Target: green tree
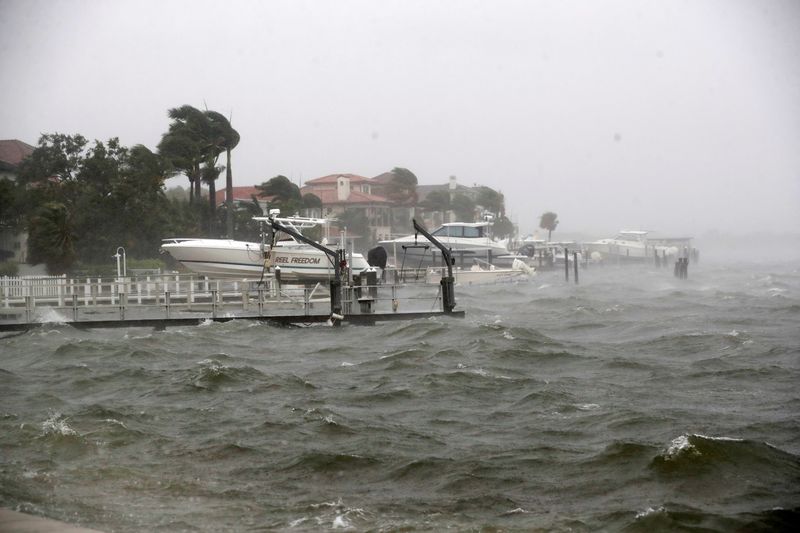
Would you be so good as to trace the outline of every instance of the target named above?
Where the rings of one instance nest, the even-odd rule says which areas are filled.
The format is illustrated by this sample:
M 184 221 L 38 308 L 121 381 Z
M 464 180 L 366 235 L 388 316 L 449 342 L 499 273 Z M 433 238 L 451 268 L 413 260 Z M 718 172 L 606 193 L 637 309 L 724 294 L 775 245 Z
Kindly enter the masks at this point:
M 387 185 L 387 197 L 394 202 L 401 205 L 414 205 L 417 201 L 417 195 L 416 188 L 418 180 L 414 173 L 405 168 L 396 167 L 390 172 L 393 176 Z
M 74 262 L 77 256 L 75 246 L 75 231 L 73 220 L 67 207 L 63 204 L 55 202 L 48 202 L 38 208 L 31 218 L 28 231 L 29 259 L 33 263 L 45 263 L 48 271 L 53 274 L 65 272 Z
M 362 238 L 361 247 L 371 245 L 375 240 L 370 227 L 368 217 L 363 209 L 345 209 L 337 218 L 336 225 L 342 229 L 346 229 L 348 238 L 357 236 Z
M 486 186 L 482 186 L 478 188 L 476 199 L 476 204 L 480 206 L 485 210 L 498 217 L 505 215 L 504 199 L 504 195 Z
M 301 209 L 303 205 L 300 188 L 286 177 L 282 175 L 278 175 L 263 183 L 255 186 L 259 191 L 259 197 L 273 197 L 270 201 L 270 206 L 275 206 L 281 209 L 282 214 L 287 215 L 293 214 Z
M 163 135 L 158 147 L 159 152 L 169 164 L 173 174 L 184 174 L 190 182 L 190 203 L 200 196 L 200 184 L 202 177 L 201 167 L 208 159 L 209 147 L 213 144 L 211 140 L 212 133 L 210 124 L 205 114 L 201 111 L 189 105 L 184 105 L 177 108 L 168 109 L 168 116 L 171 120 L 168 131 Z
M 433 218 L 434 224 L 439 224 L 446 220 L 446 213 L 451 209 L 450 195 L 449 191 L 443 190 L 433 190 L 428 194 L 420 204 L 423 211 L 433 214 Z
M 238 133 L 230 127 L 229 122 L 221 114 L 211 111 L 201 111 L 188 104 L 168 110 L 168 115 L 171 120 L 168 131 L 163 135 L 158 147 L 159 152 L 170 164 L 174 174 L 185 174 L 189 180 L 191 189 L 190 202 L 200 198 L 202 178 L 210 176 L 211 171 L 204 175 L 203 167 L 216 167 L 219 154 L 233 148 L 239 142 Z
M 505 215 L 501 215 L 496 219 L 492 225 L 492 235 L 498 239 L 502 239 L 513 236 L 516 232 L 515 226 Z
M 322 201 L 319 197 L 312 193 L 307 193 L 302 195 L 302 204 L 304 209 L 309 210 L 316 210 L 321 213 L 323 205 Z
M 216 232 L 216 225 L 215 221 L 216 217 L 216 182 L 224 167 L 214 165 L 214 161 L 208 160 L 201 170 L 202 181 L 208 185 L 209 191 L 209 203 L 208 207 L 210 216 L 209 217 L 209 236 L 215 236 Z
M 455 214 L 459 222 L 473 222 L 475 218 L 476 205 L 474 201 L 464 194 L 455 194 L 451 203 L 451 209 Z
M 0 179 L 0 228 L 4 227 L 16 230 L 20 224 L 22 212 L 22 198 L 24 191 L 21 185 L 8 179 Z
M 31 185 L 24 189 L 24 209 L 29 231 L 29 256 L 31 260 L 45 262 L 50 270 L 67 268 L 76 260 L 87 263 L 108 261 L 116 246 L 124 246 L 129 257 L 150 257 L 157 252 L 169 209 L 163 191 L 163 182 L 168 172 L 161 158 L 142 145 L 127 149 L 114 137 L 105 143 L 96 140 L 87 150 L 83 136 L 64 136 L 56 134 L 42 136 L 40 143 L 31 156 L 31 162 L 20 167 L 20 181 Z
M 73 135 L 54 133 L 52 134 L 44 134 L 40 137 L 37 149 L 20 164 L 18 176 L 21 183 L 41 185 L 49 181 L 62 182 L 75 180 L 77 176 L 84 157 L 84 152 L 88 140 L 79 134 Z
M 425 210 L 431 212 L 445 212 L 451 209 L 450 195 L 448 191 L 442 190 L 432 190 L 421 203 L 421 207 Z
M 540 222 L 540 228 L 548 231 L 548 241 L 550 241 L 551 235 L 556 228 L 558 224 L 557 214 L 553 212 L 546 212 L 541 215 Z
M 231 125 L 229 120 L 220 113 L 213 111 L 206 111 L 207 116 L 211 122 L 214 137 L 217 148 L 225 151 L 226 155 L 226 231 L 228 238 L 234 239 L 234 225 L 233 194 L 233 185 L 231 161 L 231 151 L 237 146 L 240 141 L 240 135 Z

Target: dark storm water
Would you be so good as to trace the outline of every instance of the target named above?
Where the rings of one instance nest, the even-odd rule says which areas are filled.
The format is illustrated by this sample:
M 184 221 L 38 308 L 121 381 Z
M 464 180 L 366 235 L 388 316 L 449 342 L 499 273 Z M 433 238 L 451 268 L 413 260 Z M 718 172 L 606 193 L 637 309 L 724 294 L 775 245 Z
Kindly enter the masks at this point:
M 643 267 L 591 269 L 582 273 L 581 286 L 565 285 L 561 273 L 542 274 L 530 284 L 455 288 L 465 320 L 440 318 L 366 327 L 279 328 L 246 321 L 153 332 L 145 329 L 81 331 L 59 324 L 0 341 L 0 506 L 109 531 L 392 530 L 534 530 L 561 531 L 790 530 L 800 519 L 800 274 L 798 264 L 733 266 L 693 265 L 688 281 L 675 280 L 671 271 Z

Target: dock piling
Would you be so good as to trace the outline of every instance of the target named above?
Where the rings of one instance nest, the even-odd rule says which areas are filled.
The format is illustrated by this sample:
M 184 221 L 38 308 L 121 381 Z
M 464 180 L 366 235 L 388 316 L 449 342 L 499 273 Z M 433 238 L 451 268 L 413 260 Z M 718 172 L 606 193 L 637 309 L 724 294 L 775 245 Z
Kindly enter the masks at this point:
M 573 252 L 574 273 L 575 285 L 579 284 L 579 273 L 578 254 L 577 252 Z

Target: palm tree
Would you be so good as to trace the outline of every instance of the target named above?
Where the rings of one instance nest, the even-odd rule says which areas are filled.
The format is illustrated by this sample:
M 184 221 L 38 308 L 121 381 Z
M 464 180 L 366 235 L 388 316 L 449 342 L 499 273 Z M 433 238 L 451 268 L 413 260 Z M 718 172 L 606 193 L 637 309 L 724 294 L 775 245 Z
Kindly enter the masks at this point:
M 540 222 L 540 228 L 543 229 L 548 230 L 548 241 L 550 241 L 551 235 L 558 225 L 557 214 L 553 212 L 546 212 L 541 215 Z
M 231 164 L 231 152 L 238 144 L 240 140 L 240 135 L 231 125 L 229 120 L 219 113 L 214 111 L 206 111 L 206 116 L 210 119 L 215 136 L 215 145 L 226 152 L 226 229 L 227 237 L 231 239 L 234 237 L 233 196 L 233 188 Z
M 190 182 L 190 204 L 196 196 L 199 200 L 202 175 L 201 166 L 208 158 L 211 130 L 209 121 L 203 112 L 189 105 L 185 105 L 180 107 L 169 109 L 168 116 L 172 120 L 168 132 L 163 135 L 158 147 L 158 151 L 169 163 L 174 174 L 185 174 Z
M 203 181 L 208 184 L 209 190 L 209 231 L 212 237 L 215 232 L 216 208 L 216 190 L 215 183 L 224 167 L 216 166 L 214 160 L 207 160 L 201 171 Z

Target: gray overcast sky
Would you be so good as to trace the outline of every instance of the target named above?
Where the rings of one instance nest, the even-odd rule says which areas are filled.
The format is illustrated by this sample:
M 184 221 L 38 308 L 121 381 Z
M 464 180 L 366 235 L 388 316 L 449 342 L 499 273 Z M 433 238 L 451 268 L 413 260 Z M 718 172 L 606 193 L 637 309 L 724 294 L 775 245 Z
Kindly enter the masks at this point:
M 510 214 L 525 233 L 535 230 L 542 211 L 557 211 L 562 231 L 581 231 L 600 236 L 624 227 L 652 229 L 665 233 L 796 231 L 800 226 L 800 0 L 713 0 L 347 1 L 80 1 L 0 0 L 0 97 L 0 138 L 17 138 L 36 145 L 41 132 L 79 133 L 101 141 L 117 135 L 126 146 L 141 143 L 154 149 L 168 125 L 167 108 L 188 104 L 230 114 L 242 138 L 232 164 L 235 185 L 252 185 L 282 173 L 299 182 L 339 171 L 373 176 L 400 165 L 413 171 L 422 183 L 443 183 L 454 174 L 462 184 L 484 184 L 503 191 Z

